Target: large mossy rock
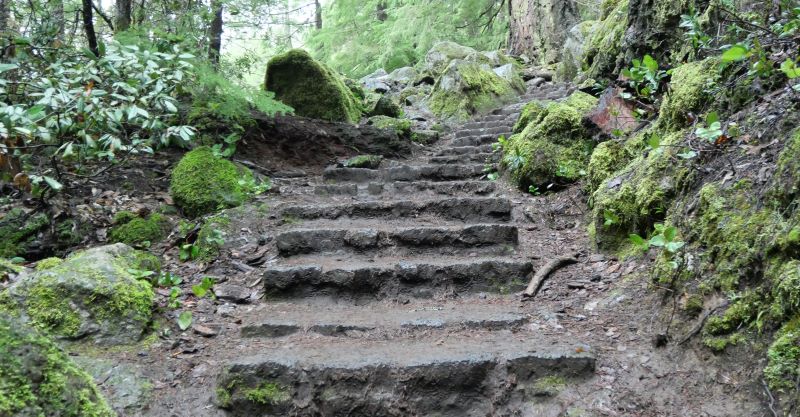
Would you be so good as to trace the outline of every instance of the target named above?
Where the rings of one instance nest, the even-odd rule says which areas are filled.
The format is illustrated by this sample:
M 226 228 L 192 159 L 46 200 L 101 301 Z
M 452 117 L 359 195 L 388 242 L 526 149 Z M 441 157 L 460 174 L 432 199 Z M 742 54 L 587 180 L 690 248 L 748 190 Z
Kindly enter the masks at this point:
M 91 377 L 74 364 L 67 354 L 49 339 L 10 316 L 0 313 L 0 416 L 33 417 L 49 416 L 70 417 L 112 417 L 116 415 L 108 405 L 95 385 Z
M 265 79 L 265 85 L 267 90 L 275 93 L 277 99 L 294 108 L 296 114 L 306 117 L 323 120 L 355 123 L 360 119 L 361 111 L 359 104 L 351 91 L 344 83 L 340 77 L 325 65 L 313 59 L 306 51 L 297 49 L 275 57 L 269 61 Z
M 592 96 L 581 92 L 576 92 L 562 102 L 531 102 L 524 108 L 514 130 L 520 132 L 502 142 L 503 150 L 502 165 L 516 184 L 526 190 L 532 186 L 542 190 L 571 183 L 583 175 L 593 147 L 593 141 L 583 125 L 583 119 L 597 104 L 598 100 Z
M 204 146 L 191 151 L 184 155 L 172 172 L 170 187 L 174 202 L 183 210 L 186 215 L 194 217 L 210 213 L 220 209 L 236 207 L 242 204 L 252 192 L 255 184 L 252 173 L 246 168 L 214 155 L 210 148 Z
M 499 75 L 488 66 L 459 59 L 451 61 L 436 83 L 430 98 L 429 105 L 432 112 L 441 118 L 461 121 L 469 119 L 473 115 L 493 109 L 521 91 L 524 87 L 521 77 L 517 75 L 513 82 Z
M 147 328 L 151 318 L 154 294 L 149 283 L 139 280 L 133 275 L 132 270 L 158 270 L 158 261 L 154 256 L 142 253 L 122 243 L 89 249 L 76 253 L 48 269 L 23 272 L 18 279 L 0 295 L 0 308 L 13 315 L 18 315 L 30 324 L 56 337 L 73 340 L 90 338 L 97 344 L 107 345 L 131 344 L 139 340 Z
M 435 75 L 444 72 L 452 61 L 457 60 L 464 60 L 469 56 L 477 54 L 475 49 L 452 42 L 448 41 L 435 43 L 426 55 L 424 69 L 430 73 Z

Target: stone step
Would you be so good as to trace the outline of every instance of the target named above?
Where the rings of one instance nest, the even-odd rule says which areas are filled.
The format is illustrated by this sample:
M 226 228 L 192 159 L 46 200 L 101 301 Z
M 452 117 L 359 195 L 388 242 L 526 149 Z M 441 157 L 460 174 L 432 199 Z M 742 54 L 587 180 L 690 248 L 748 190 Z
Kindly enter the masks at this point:
M 475 121 L 466 123 L 460 126 L 460 130 L 486 129 L 500 128 L 504 128 L 508 130 L 513 127 L 514 123 L 515 122 L 505 119 L 497 121 Z
M 493 148 L 491 142 L 490 144 L 475 146 L 456 146 L 448 147 L 441 149 L 435 153 L 435 156 L 440 156 L 459 155 L 470 154 L 489 153 L 493 152 Z
M 487 334 L 472 334 L 441 338 L 425 338 L 403 341 L 368 341 L 340 338 L 296 344 L 282 344 L 227 363 L 217 382 L 216 401 L 233 416 L 337 416 L 360 417 L 389 416 L 427 416 L 450 417 L 537 415 L 535 398 L 542 393 L 541 385 L 557 376 L 567 383 L 578 383 L 592 376 L 597 362 L 589 347 L 572 341 L 560 341 L 544 335 L 517 335 L 506 332 L 491 332 Z
M 456 147 L 477 146 L 486 145 L 490 145 L 496 142 L 500 136 L 504 136 L 507 138 L 511 136 L 514 132 L 505 132 L 501 134 L 489 134 L 478 136 L 461 137 L 452 141 L 451 146 Z
M 455 134 L 456 139 L 468 137 L 484 136 L 489 135 L 495 135 L 495 136 L 509 132 L 513 128 L 513 124 L 510 126 L 505 125 L 500 127 L 484 128 L 464 129 L 458 130 Z
M 456 155 L 444 156 L 435 156 L 429 158 L 429 163 L 436 164 L 462 164 L 472 162 L 494 163 L 500 161 L 502 154 L 498 152 L 498 153 L 490 152 L 492 153 L 480 153 Z
M 345 204 L 338 204 L 322 205 L 316 204 L 290 205 L 277 209 L 277 213 L 285 219 L 293 221 L 320 219 L 361 218 L 392 218 L 396 219 L 405 218 L 424 217 L 466 221 L 476 223 L 486 223 L 505 222 L 510 220 L 512 208 L 509 200 L 505 198 L 477 197 L 463 197 L 457 198 L 357 202 Z
M 280 233 L 274 238 L 280 255 L 285 256 L 304 254 L 347 251 L 368 252 L 380 250 L 389 250 L 396 254 L 399 248 L 421 250 L 451 250 L 455 248 L 465 248 L 471 250 L 486 246 L 511 245 L 516 246 L 518 239 L 518 231 L 516 226 L 497 224 L 485 224 L 483 225 L 430 227 L 383 228 L 363 228 L 359 229 L 345 228 L 311 229 L 297 229 Z
M 393 338 L 417 332 L 444 330 L 506 330 L 519 329 L 529 323 L 529 315 L 521 311 L 518 303 L 497 303 L 495 299 L 482 300 L 470 298 L 469 302 L 462 301 L 411 303 L 403 305 L 377 303 L 355 306 L 347 305 L 297 302 L 276 302 L 264 304 L 247 314 L 241 327 L 242 337 L 272 338 L 307 333 L 329 336 L 363 338 Z
M 324 172 L 323 177 L 326 181 L 349 182 L 356 182 L 360 183 L 374 181 L 441 181 L 466 180 L 483 177 L 484 173 L 484 166 L 480 164 L 450 164 L 448 165 L 424 165 L 420 166 L 404 165 L 376 170 L 361 168 L 347 168 L 329 167 Z
M 278 265 L 268 266 L 262 277 L 267 298 L 278 299 L 324 296 L 340 299 L 396 299 L 404 297 L 421 298 L 443 297 L 480 292 L 503 293 L 523 290 L 532 268 L 531 262 L 511 258 L 493 257 L 438 256 L 416 257 L 412 261 L 405 257 L 367 258 L 349 254 L 345 256 L 300 256 L 280 260 Z
M 474 118 L 475 122 L 490 122 L 501 121 L 506 120 L 506 117 L 501 115 L 487 115 L 482 117 L 475 119 Z
M 358 184 L 354 183 L 344 184 L 330 184 L 314 186 L 313 194 L 323 196 L 366 196 L 370 197 L 406 195 L 410 194 L 458 196 L 469 195 L 486 195 L 494 193 L 497 188 L 496 183 L 488 181 L 419 181 L 409 182 L 399 181 L 397 182 L 371 182 L 367 184 Z

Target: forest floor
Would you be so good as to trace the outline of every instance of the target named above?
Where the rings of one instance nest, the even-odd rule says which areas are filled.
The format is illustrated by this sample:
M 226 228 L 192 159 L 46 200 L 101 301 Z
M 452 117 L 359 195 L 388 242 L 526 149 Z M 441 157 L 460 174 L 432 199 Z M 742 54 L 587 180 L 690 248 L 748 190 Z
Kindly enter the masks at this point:
M 456 129 L 437 144 L 417 149 L 410 160 L 384 160 L 377 170 L 334 168 L 323 171 L 312 169 L 274 178 L 274 190 L 240 208 L 225 211 L 227 237 L 221 256 L 210 264 L 178 262 L 176 249 L 168 242 L 162 246 L 166 269 L 184 278 L 185 289 L 205 276 L 216 277 L 216 298 L 187 299 L 182 307 L 193 311 L 194 327 L 182 333 L 172 324 L 176 312 L 166 311 L 156 336 L 131 349 L 89 349 L 77 344 L 67 350 L 93 374 L 121 416 L 330 415 L 705 416 L 770 416 L 769 398 L 746 351 L 717 357 L 688 334 L 672 334 L 664 317 L 673 317 L 675 300 L 652 286 L 648 259 L 620 259 L 593 251 L 586 232 L 587 210 L 581 185 L 539 196 L 522 193 L 501 180 L 490 182 L 484 178 L 483 165 L 498 134 L 510 131 L 521 105 L 514 103 Z M 235 374 L 247 381 L 267 376 L 282 383 L 296 377 L 289 404 L 256 410 L 234 394 L 229 411 L 217 407 L 217 389 L 221 376 Z M 121 190 L 106 195 L 127 209 L 169 203 L 166 177 L 170 161 L 153 161 L 152 170 L 126 174 L 137 191 L 134 199 Z M 532 300 L 519 295 L 531 274 L 555 258 L 574 254 L 579 262 L 555 270 Z M 567 95 L 567 86 L 547 85 L 523 98 L 556 99 Z M 246 159 L 267 166 L 258 156 L 245 155 Z M 513 369 L 515 363 L 526 363 L 526 373 Z M 151 189 L 135 185 L 137 174 Z M 302 161 L 283 161 L 287 167 Z

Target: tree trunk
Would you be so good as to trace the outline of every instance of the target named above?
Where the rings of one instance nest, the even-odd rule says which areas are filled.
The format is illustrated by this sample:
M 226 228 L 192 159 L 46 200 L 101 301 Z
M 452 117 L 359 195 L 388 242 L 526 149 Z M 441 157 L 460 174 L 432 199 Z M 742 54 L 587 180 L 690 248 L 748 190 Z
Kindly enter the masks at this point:
M 115 5 L 115 31 L 120 32 L 124 31 L 130 28 L 132 20 L 132 0 L 116 0 Z
M 322 9 L 319 0 L 315 0 L 315 25 L 317 30 L 323 29 L 322 28 Z
M 0 36 L 5 37 L 8 35 L 8 30 L 9 30 L 8 26 L 10 14 L 10 10 L 11 0 L 0 0 Z
M 93 19 L 93 4 L 92 0 L 82 0 L 82 14 L 85 36 L 86 36 L 89 49 L 94 55 L 99 57 L 99 51 Z
M 379 2 L 376 7 L 376 16 L 377 20 L 382 21 L 382 22 L 387 20 L 388 19 L 387 6 L 385 2 Z
M 218 66 L 220 61 L 223 26 L 223 5 L 221 1 L 217 0 L 212 4 L 214 15 L 209 31 L 210 44 L 209 45 L 209 60 L 214 67 Z
M 526 54 L 537 64 L 550 64 L 561 61 L 561 53 L 568 34 L 571 28 L 580 22 L 579 14 L 576 0 L 510 0 L 509 9 L 509 50 L 514 54 Z

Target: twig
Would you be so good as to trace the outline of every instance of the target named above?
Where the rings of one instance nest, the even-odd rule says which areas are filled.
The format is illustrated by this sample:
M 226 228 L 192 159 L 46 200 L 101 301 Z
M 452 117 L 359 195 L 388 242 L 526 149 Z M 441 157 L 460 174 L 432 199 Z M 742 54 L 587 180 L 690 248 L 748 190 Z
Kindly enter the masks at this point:
M 534 275 L 526 289 L 522 293 L 523 298 L 531 298 L 535 297 L 541 288 L 545 280 L 556 270 L 564 266 L 573 264 L 578 262 L 577 258 L 573 256 L 567 256 L 554 259 L 549 262 Z
M 761 380 L 762 384 L 767 395 L 769 399 L 769 403 L 768 405 L 771 412 L 774 417 L 778 417 L 778 413 L 777 412 L 774 408 L 775 399 L 770 390 L 768 385 L 764 379 Z
M 708 318 L 712 315 L 718 310 L 728 305 L 729 303 L 725 302 L 709 310 L 705 313 L 701 319 L 700 323 L 686 336 L 682 340 L 678 342 L 678 345 L 681 345 L 687 342 L 696 335 L 702 330 Z

